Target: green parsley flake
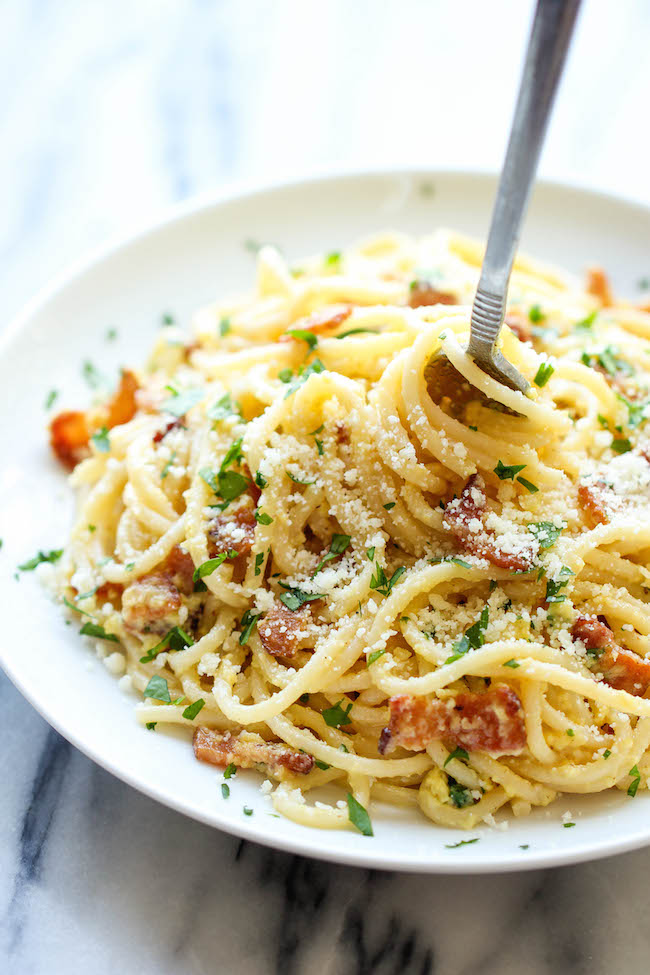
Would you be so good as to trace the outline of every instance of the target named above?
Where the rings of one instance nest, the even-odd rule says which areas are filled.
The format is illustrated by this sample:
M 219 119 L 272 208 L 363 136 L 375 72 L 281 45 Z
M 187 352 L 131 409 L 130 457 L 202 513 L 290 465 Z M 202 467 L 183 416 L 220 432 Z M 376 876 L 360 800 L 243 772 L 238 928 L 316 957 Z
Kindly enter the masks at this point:
M 516 480 L 530 492 L 528 493 L 537 493 L 539 490 L 539 488 L 531 482 L 524 478 L 519 475 Z
M 80 634 L 96 637 L 114 642 L 119 643 L 119 639 L 116 635 L 107 633 L 101 625 L 91 622 L 86 622 L 80 629 Z
M 232 416 L 241 416 L 241 412 L 237 405 L 233 403 L 230 393 L 226 393 L 207 410 L 207 415 L 211 420 L 220 421 L 226 419 Z
M 166 703 L 171 703 L 171 699 L 167 680 L 159 675 L 154 675 L 148 683 L 143 693 L 143 698 L 149 698 Z
M 149 649 L 145 655 L 139 659 L 139 663 L 146 663 L 150 662 L 156 658 L 158 654 L 166 650 L 177 652 L 194 645 L 194 640 L 179 626 L 173 626 L 159 643 Z
M 240 626 L 242 630 L 239 640 L 240 645 L 246 645 L 256 625 L 261 613 L 247 610 L 244 614 L 240 622 Z
M 54 563 L 59 560 L 63 553 L 63 549 L 58 550 L 51 550 L 48 552 L 39 551 L 33 558 L 19 565 L 18 568 L 22 572 L 34 570 L 40 563 Z
M 532 533 L 537 540 L 541 550 L 551 548 L 556 542 L 566 525 L 558 528 L 553 522 L 542 522 L 532 523 L 527 526 L 528 531 Z
M 45 401 L 45 409 L 47 410 L 51 409 L 59 394 L 56 389 L 51 389 L 48 394 Z
M 389 596 L 394 586 L 406 571 L 405 566 L 399 566 L 394 572 L 390 579 L 388 579 L 383 568 L 378 562 L 375 562 L 375 572 L 372 577 L 370 584 L 370 588 L 377 591 L 386 597 Z
M 273 518 L 268 514 L 256 509 L 254 513 L 255 520 L 262 525 L 268 526 L 273 522 Z
M 636 796 L 639 785 L 640 785 L 641 777 L 640 773 L 636 764 L 630 769 L 628 774 L 633 778 L 627 790 L 627 795 L 632 798 Z
M 324 259 L 324 263 L 326 267 L 334 268 L 338 269 L 341 262 L 342 256 L 341 251 L 332 251 L 325 255 Z
M 354 797 L 351 793 L 347 793 L 348 817 L 351 824 L 361 833 L 365 836 L 374 836 L 371 821 L 367 811 Z
M 235 776 L 237 771 L 237 766 L 233 763 L 229 763 L 229 765 L 225 768 L 224 773 L 224 779 L 229 779 Z
M 171 389 L 172 395 L 161 403 L 160 409 L 173 415 L 178 418 L 184 416 L 188 411 L 199 403 L 204 398 L 204 390 L 197 388 L 189 388 L 183 391 L 178 391 L 171 387 L 167 387 Z
M 468 628 L 462 638 L 452 645 L 452 655 L 445 660 L 444 664 L 450 664 L 459 659 L 472 649 L 477 649 L 484 645 L 485 641 L 485 631 L 488 625 L 489 619 L 489 609 L 487 604 L 483 609 L 478 620 Z
M 456 747 L 448 756 L 443 765 L 443 769 L 453 760 L 460 759 L 458 760 L 469 761 L 469 756 L 468 752 L 464 748 Z
M 387 648 L 384 648 L 373 651 L 367 658 L 366 666 L 369 667 L 384 654 L 387 652 Z
M 243 806 L 243 811 L 244 815 L 249 816 L 249 817 L 253 815 L 253 809 L 249 807 Z
M 479 841 L 480 837 L 476 837 L 468 840 L 460 840 L 459 842 L 451 844 L 445 844 L 445 848 L 454 849 L 467 845 L 471 845 Z
M 210 575 L 228 559 L 231 560 L 237 558 L 239 553 L 235 550 L 221 553 L 214 558 L 210 559 L 203 563 L 194 570 L 193 577 L 193 581 L 196 582 L 200 579 Z
M 611 445 L 611 449 L 618 454 L 623 454 L 632 450 L 632 444 L 628 438 L 618 438 L 614 439 Z
M 525 464 L 519 465 L 504 465 L 500 459 L 499 459 L 496 467 L 495 467 L 493 472 L 498 476 L 500 480 L 505 480 L 507 479 L 514 480 L 515 476 L 527 466 Z
M 230 790 L 229 786 L 225 783 L 222 783 L 221 786 L 222 797 L 225 799 L 229 798 L 230 794 Z
M 158 722 L 147 722 L 146 725 L 146 729 L 149 730 L 155 730 L 157 723 Z
M 348 330 L 341 333 L 336 336 L 337 339 L 342 339 L 350 336 L 364 333 L 365 334 L 378 334 L 378 330 L 360 327 L 356 327 Z
M 529 319 L 533 324 L 538 324 L 545 320 L 546 316 L 542 311 L 539 304 L 534 304 L 529 310 Z
M 205 705 L 204 699 L 200 698 L 186 707 L 182 713 L 182 717 L 188 720 L 194 720 Z
M 280 600 L 290 611 L 295 611 L 302 607 L 305 603 L 325 598 L 325 594 L 321 593 L 307 593 L 296 587 L 290 587 L 283 583 L 279 584 L 287 591 L 279 596 Z
M 170 469 L 174 462 L 176 458 L 176 451 L 173 451 L 168 461 L 167 461 L 162 469 L 160 477 L 162 481 L 168 476 Z
M 168 312 L 162 314 L 161 319 L 161 326 L 173 326 L 175 323 L 175 319 L 173 315 Z
M 98 451 L 105 453 L 110 452 L 110 445 L 109 432 L 107 426 L 103 426 L 91 436 L 91 440 Z
M 351 701 L 346 709 L 340 706 L 344 703 L 342 698 L 338 703 L 333 706 L 322 711 L 322 716 L 326 724 L 330 727 L 339 728 L 350 724 L 349 715 L 353 705 Z
M 503 667 L 508 667 L 514 669 L 518 668 L 522 665 L 514 658 L 511 659 L 503 663 Z
M 291 337 L 306 342 L 311 352 L 317 347 L 318 341 L 318 336 L 311 331 L 302 329 L 290 329 L 285 333 Z
M 265 554 L 262 552 L 256 554 L 255 558 L 255 562 L 254 571 L 255 576 L 259 576 L 261 573 L 261 567 L 265 557 Z
M 543 362 L 539 367 L 534 378 L 534 383 L 540 388 L 545 386 L 556 369 L 548 362 Z
M 326 563 L 334 559 L 343 554 L 350 544 L 351 538 L 349 535 L 339 534 L 333 534 L 329 551 L 323 558 L 314 572 L 312 578 L 324 567 Z
M 267 486 L 267 479 L 263 476 L 259 470 L 255 474 L 254 478 L 254 482 L 258 488 L 263 489 Z
M 231 322 L 229 317 L 221 317 L 219 324 L 219 333 L 221 337 L 225 337 L 231 330 Z

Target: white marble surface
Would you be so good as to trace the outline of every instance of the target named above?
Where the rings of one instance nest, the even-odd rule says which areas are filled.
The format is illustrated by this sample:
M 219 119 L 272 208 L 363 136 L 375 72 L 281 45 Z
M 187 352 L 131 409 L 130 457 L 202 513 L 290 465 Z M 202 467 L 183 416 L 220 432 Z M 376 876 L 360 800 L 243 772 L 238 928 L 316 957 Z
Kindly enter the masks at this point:
M 3 150 L 0 154 L 0 287 L 7 319 L 59 269 L 108 237 L 144 223 L 168 204 L 236 179 L 293 177 L 313 168 L 402 164 L 497 167 L 501 159 L 531 7 L 522 0 L 221 0 L 1 0 L 0 68 Z M 0 802 L 0 968 L 29 975 L 234 973 L 330 973 L 338 975 L 565 973 L 645 973 L 650 942 L 645 914 L 650 850 L 589 865 L 513 876 L 472 878 L 414 877 L 330 866 L 240 843 L 157 805 L 93 765 L 49 728 L 2 676 L 0 683 L 0 720 L 4 774 Z M 650 4 L 643 0 L 588 0 L 542 164 L 542 174 L 650 200 L 648 107 Z

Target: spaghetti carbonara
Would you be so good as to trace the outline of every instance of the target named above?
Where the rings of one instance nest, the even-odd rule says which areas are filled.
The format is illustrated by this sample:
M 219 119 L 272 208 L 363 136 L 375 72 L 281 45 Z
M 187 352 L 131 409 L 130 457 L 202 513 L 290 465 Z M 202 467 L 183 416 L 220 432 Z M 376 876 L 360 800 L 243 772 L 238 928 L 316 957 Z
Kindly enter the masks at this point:
M 299 823 L 326 828 L 355 828 L 370 836 L 373 801 L 417 807 L 438 825 L 471 828 L 505 806 L 518 817 L 564 793 L 593 793 L 615 786 L 634 796 L 650 775 L 650 438 L 650 313 L 613 301 L 603 272 L 592 271 L 586 289 L 567 275 L 521 257 L 514 267 L 502 351 L 532 383 L 529 396 L 503 388 L 465 356 L 470 309 L 482 257 L 479 245 L 453 232 L 440 231 L 420 241 L 391 232 L 290 267 L 275 248 L 259 251 L 255 294 L 199 311 L 191 339 L 167 321 L 142 372 L 124 371 L 116 394 L 86 412 L 63 412 L 52 421 L 52 447 L 68 466 L 79 498 L 78 515 L 57 574 L 62 599 L 112 671 L 141 695 L 138 719 L 156 734 L 169 722 L 187 727 L 197 758 L 227 769 L 259 768 L 276 810 Z

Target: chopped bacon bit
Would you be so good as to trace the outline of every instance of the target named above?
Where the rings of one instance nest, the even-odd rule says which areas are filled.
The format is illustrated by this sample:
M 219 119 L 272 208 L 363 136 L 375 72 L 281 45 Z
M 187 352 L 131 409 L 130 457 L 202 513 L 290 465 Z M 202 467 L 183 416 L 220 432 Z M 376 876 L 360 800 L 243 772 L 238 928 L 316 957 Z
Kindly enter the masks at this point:
M 314 768 L 314 760 L 312 756 L 295 750 L 282 743 L 268 743 L 259 736 L 244 732 L 235 735 L 230 732 L 221 733 L 199 726 L 195 731 L 193 742 L 195 756 L 198 760 L 224 767 L 232 763 L 239 768 L 252 768 L 258 765 L 265 765 L 270 771 L 276 771 L 283 767 L 296 774 L 307 774 Z
M 345 423 L 341 421 L 337 421 L 334 427 L 337 444 L 349 444 L 349 430 Z
M 592 528 L 600 524 L 607 524 L 610 520 L 610 509 L 607 503 L 607 492 L 609 492 L 607 485 L 603 482 L 598 482 L 591 485 L 581 484 L 578 489 L 578 502 Z
M 603 269 L 595 266 L 587 269 L 586 291 L 599 300 L 602 306 L 608 307 L 614 304 L 613 297 L 607 276 Z
M 622 690 L 634 696 L 645 696 L 650 686 L 650 662 L 616 643 L 613 632 L 607 624 L 597 619 L 580 616 L 573 625 L 572 636 L 585 644 L 587 650 L 595 654 L 600 651 L 594 658 L 594 669 L 603 674 L 605 682 L 614 688 Z
M 516 552 L 505 551 L 499 544 L 499 540 L 493 531 L 485 527 L 483 521 L 486 505 L 483 479 L 477 474 L 473 474 L 469 479 L 458 498 L 447 503 L 443 519 L 443 526 L 454 535 L 461 546 L 471 554 L 489 561 L 494 565 L 513 571 L 526 571 L 532 568 L 533 561 L 532 548 Z
M 180 592 L 186 595 L 193 593 L 193 576 L 195 568 L 194 562 L 191 556 L 177 545 L 171 549 L 164 564 L 165 575 L 168 575 L 173 583 Z
M 108 416 L 105 425 L 110 429 L 118 425 L 126 423 L 132 419 L 137 409 L 136 400 L 136 393 L 139 388 L 138 382 L 134 374 L 129 370 L 123 370 L 121 375 L 120 384 L 108 403 Z
M 247 492 L 252 499 L 256 508 L 262 492 L 255 482 L 248 465 L 244 463 L 242 466 L 242 472 L 249 482 Z
M 147 632 L 165 633 L 173 626 L 178 624 L 178 613 L 182 604 L 179 591 L 167 573 L 147 575 L 131 583 L 124 591 L 122 598 L 122 615 L 127 628 L 142 632 L 147 628 Z
M 337 328 L 349 317 L 352 311 L 352 306 L 345 304 L 334 304 L 325 306 L 308 316 L 297 320 L 291 324 L 290 329 L 295 330 L 307 331 L 317 334 Z M 289 334 L 279 335 L 279 342 L 299 341 Z
M 532 334 L 531 325 L 529 320 L 519 312 L 513 311 L 505 315 L 505 323 L 513 332 L 520 342 L 527 342 L 531 340 Z
M 123 591 L 123 586 L 120 584 L 107 582 L 98 587 L 95 593 L 95 600 L 98 605 L 109 602 L 115 606 L 118 603 Z
M 176 418 L 166 424 L 164 428 L 156 432 L 153 436 L 153 443 L 156 444 L 160 443 L 166 436 L 170 432 L 175 429 L 181 428 L 186 429 L 180 418 Z
M 458 298 L 455 294 L 438 290 L 429 282 L 423 279 L 415 279 L 410 285 L 408 305 L 413 308 L 428 306 L 432 306 L 437 304 L 452 305 L 458 304 Z
M 263 646 L 271 655 L 292 658 L 296 653 L 302 636 L 304 632 L 303 628 L 308 619 L 309 614 L 303 610 L 297 612 L 288 610 L 283 604 L 278 604 L 271 609 L 258 624 L 258 632 Z
M 493 685 L 483 693 L 464 692 L 445 700 L 400 695 L 390 698 L 390 723 L 382 732 L 379 745 L 380 754 L 384 754 L 399 746 L 409 750 L 420 751 L 434 740 L 445 739 L 469 751 L 485 751 L 492 755 L 515 754 L 522 752 L 526 742 L 526 735 L 523 709 L 518 695 L 506 684 Z
M 246 555 L 250 553 L 254 540 L 256 523 L 253 510 L 243 507 L 227 515 L 221 514 L 213 520 L 208 531 L 210 557 L 236 549 L 239 556 Z
M 64 411 L 53 418 L 50 425 L 50 442 L 55 455 L 67 468 L 71 469 L 89 454 L 88 446 L 90 433 L 87 422 L 85 413 L 78 411 Z

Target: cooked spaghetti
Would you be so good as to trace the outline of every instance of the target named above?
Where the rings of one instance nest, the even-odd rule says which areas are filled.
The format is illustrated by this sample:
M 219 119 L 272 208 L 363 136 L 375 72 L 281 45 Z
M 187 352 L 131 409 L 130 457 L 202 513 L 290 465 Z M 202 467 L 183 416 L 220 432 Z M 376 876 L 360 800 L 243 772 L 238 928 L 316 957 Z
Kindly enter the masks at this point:
M 479 370 L 463 352 L 482 253 L 477 243 L 443 230 L 421 241 L 390 233 L 290 267 L 274 248 L 260 249 L 255 295 L 223 302 L 198 313 L 190 340 L 173 325 L 162 329 L 149 363 L 141 372 L 124 372 L 117 394 L 84 413 L 66 412 L 52 422 L 52 443 L 79 495 L 78 515 L 59 570 L 60 593 L 111 669 L 142 696 L 137 716 L 151 730 L 172 723 L 187 727 L 197 758 L 222 767 L 264 769 L 274 808 L 300 824 L 372 832 L 368 812 L 374 800 L 419 808 L 438 825 L 471 828 L 505 806 L 519 817 L 565 793 L 593 793 L 615 786 L 634 795 L 650 775 L 650 438 L 650 313 L 613 300 L 603 272 L 591 271 L 586 290 L 571 277 L 522 257 L 515 265 L 501 347 L 532 385 L 528 397 L 505 388 Z

